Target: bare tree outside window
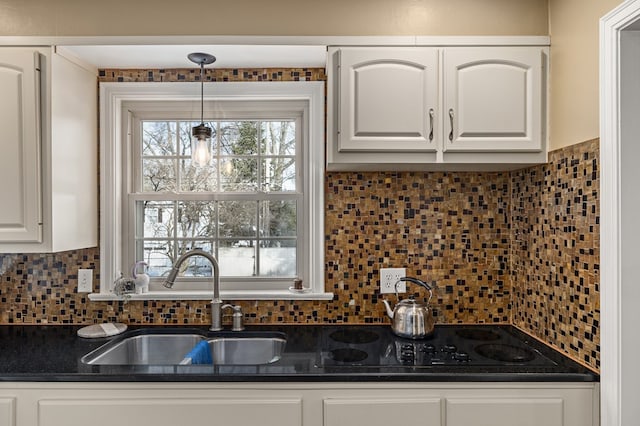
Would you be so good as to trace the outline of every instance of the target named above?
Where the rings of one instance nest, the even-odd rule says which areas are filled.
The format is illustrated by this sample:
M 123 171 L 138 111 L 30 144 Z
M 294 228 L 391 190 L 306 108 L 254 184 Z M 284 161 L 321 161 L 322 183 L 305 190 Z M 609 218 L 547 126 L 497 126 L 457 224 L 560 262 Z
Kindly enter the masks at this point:
M 222 277 L 295 277 L 297 272 L 296 268 L 298 209 L 296 166 L 296 125 L 294 120 L 273 120 L 210 121 L 206 124 L 213 129 L 214 147 L 211 164 L 205 167 L 197 167 L 191 163 L 191 127 L 197 123 L 186 121 L 142 121 L 142 136 L 139 142 L 141 182 L 136 207 L 136 252 L 138 259 L 148 262 L 150 276 L 163 276 L 180 254 L 197 247 L 213 253 L 219 260 Z M 210 265 L 201 259 L 193 258 L 182 273 L 187 276 L 205 276 L 211 274 Z M 144 194 L 154 194 L 148 199 L 144 200 Z

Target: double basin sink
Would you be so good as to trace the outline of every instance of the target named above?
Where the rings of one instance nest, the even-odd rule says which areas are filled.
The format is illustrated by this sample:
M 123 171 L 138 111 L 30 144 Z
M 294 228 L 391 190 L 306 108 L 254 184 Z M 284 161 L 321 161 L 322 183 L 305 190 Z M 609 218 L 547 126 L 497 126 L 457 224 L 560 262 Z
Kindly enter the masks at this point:
M 210 352 L 213 365 L 261 365 L 275 363 L 281 358 L 286 342 L 286 335 L 278 332 L 225 332 L 209 335 L 196 331 L 186 332 L 182 330 L 143 330 L 129 332 L 121 337 L 117 337 L 82 357 L 80 362 L 90 365 L 178 365 L 188 363 L 186 355 L 202 341 L 206 341 Z

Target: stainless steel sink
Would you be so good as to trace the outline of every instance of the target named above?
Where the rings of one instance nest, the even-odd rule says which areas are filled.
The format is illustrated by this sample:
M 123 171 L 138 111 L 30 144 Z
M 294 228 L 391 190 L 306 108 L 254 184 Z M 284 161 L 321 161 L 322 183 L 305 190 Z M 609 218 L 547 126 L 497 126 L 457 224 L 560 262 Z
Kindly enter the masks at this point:
M 84 364 L 97 365 L 172 365 L 179 364 L 187 353 L 198 343 L 207 337 L 196 334 L 141 334 L 110 342 L 87 354 L 81 360 Z
M 135 335 L 113 340 L 90 352 L 81 358 L 82 363 L 90 365 L 177 365 L 181 364 L 187 354 L 201 341 L 207 340 L 210 348 L 214 365 L 255 365 L 268 364 L 278 361 L 281 357 L 286 344 L 286 337 L 283 333 L 259 332 L 232 332 L 208 337 L 204 334 L 166 333 L 138 331 Z
M 250 365 L 269 364 L 278 361 L 281 357 L 285 347 L 286 341 L 283 337 L 273 336 L 267 337 L 230 337 L 210 338 L 208 341 L 214 365 Z

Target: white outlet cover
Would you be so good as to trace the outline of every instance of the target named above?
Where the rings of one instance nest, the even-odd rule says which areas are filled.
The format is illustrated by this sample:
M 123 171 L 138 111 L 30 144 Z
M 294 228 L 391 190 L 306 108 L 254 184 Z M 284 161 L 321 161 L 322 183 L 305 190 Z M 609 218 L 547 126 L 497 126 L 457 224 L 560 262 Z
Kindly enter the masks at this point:
M 396 293 L 396 282 L 397 284 L 397 293 L 406 293 L 406 282 L 402 281 L 398 282 L 400 278 L 406 277 L 406 268 L 380 268 L 380 293 L 384 294 L 387 293 Z

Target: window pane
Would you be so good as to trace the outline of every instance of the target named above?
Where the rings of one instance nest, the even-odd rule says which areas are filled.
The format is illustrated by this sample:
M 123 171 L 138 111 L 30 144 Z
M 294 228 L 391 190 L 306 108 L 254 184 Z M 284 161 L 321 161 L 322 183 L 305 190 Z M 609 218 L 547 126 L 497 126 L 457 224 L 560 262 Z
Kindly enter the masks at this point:
M 176 179 L 175 164 L 174 160 L 154 159 L 143 159 L 142 164 L 143 168 L 142 179 L 143 177 L 142 188 L 144 192 L 157 192 L 176 191 Z
M 176 129 L 177 127 L 175 122 L 155 121 L 144 121 L 142 124 L 142 156 L 168 156 L 175 155 L 176 145 Z
M 213 192 L 217 191 L 217 168 L 213 159 L 208 167 L 199 167 L 193 166 L 190 158 L 186 159 L 179 160 L 180 168 L 180 191 L 185 192 Z
M 255 238 L 257 235 L 257 226 L 256 222 L 257 214 L 257 202 L 253 201 L 225 201 L 219 203 L 219 233 L 220 237 L 228 238 L 247 237 L 251 237 Z
M 142 237 L 147 238 L 171 238 L 174 234 L 174 202 L 139 201 L 137 203 L 137 215 L 143 217 L 143 226 Z
M 215 256 L 215 247 L 214 243 L 210 240 L 182 240 L 179 244 L 178 252 L 181 254 L 187 253 L 185 252 L 195 249 L 199 249 L 209 253 Z
M 296 244 L 295 240 L 262 240 L 260 250 L 260 276 L 283 277 L 292 277 L 296 276 Z
M 200 124 L 197 114 L 187 115 L 188 119 L 142 121 L 141 140 L 136 141 L 138 150 L 142 155 L 134 166 L 140 169 L 139 178 L 135 192 L 168 193 L 146 197 L 173 201 L 148 201 L 143 194 L 132 194 L 135 198 L 135 257 L 148 263 L 150 276 L 166 277 L 178 256 L 194 249 L 200 249 L 217 256 L 222 277 L 272 277 L 287 279 L 297 276 L 298 238 L 298 218 L 302 201 L 279 192 L 290 193 L 302 189 L 299 177 L 303 171 L 297 161 L 300 137 L 296 133 L 296 118 L 257 120 L 256 110 L 244 115 L 227 114 L 227 119 L 204 122 L 212 131 L 213 148 L 211 162 L 207 167 L 194 167 L 191 160 L 192 144 L 192 128 Z M 212 276 L 212 266 L 206 258 L 197 256 L 184 261 L 179 277 Z M 276 201 L 272 198 L 290 198 Z
M 220 275 L 230 277 L 244 277 L 255 276 L 256 272 L 256 255 L 255 257 L 256 244 L 254 240 L 230 240 L 230 241 L 220 241 L 219 255 Z
M 295 155 L 295 122 L 289 121 L 285 121 L 281 122 L 261 122 L 261 131 L 263 143 L 263 155 L 283 156 L 286 155 Z
M 261 187 L 264 192 L 280 192 L 285 191 L 292 192 L 296 190 L 296 177 L 295 162 L 294 158 L 288 157 L 271 157 L 263 159 L 262 163 L 262 178 Z
M 258 127 L 256 122 L 248 121 L 241 121 L 237 122 L 220 122 L 220 155 L 257 155 L 258 151 Z
M 216 225 L 215 208 L 215 203 L 211 202 L 178 202 L 177 230 L 176 234 L 178 238 L 214 238 L 216 235 L 215 223 Z
M 192 256 L 185 261 L 181 267 L 179 276 L 195 277 L 204 276 L 209 277 L 213 275 L 213 267 L 210 261 L 206 258 L 202 256 Z M 194 249 L 200 249 L 209 253 L 214 254 L 214 247 L 212 242 L 208 241 L 200 241 L 184 240 L 179 242 L 179 247 L 178 252 L 180 255 Z
M 292 237 L 296 237 L 297 222 L 296 201 L 292 200 L 277 200 L 275 201 L 264 201 L 260 202 L 260 235 L 262 238 L 278 236 L 279 237 L 285 236 Z
M 253 192 L 257 190 L 257 181 L 258 163 L 256 158 L 225 158 L 220 172 L 221 186 L 221 191 L 232 192 Z
M 172 247 L 169 241 L 161 241 L 138 240 L 136 243 L 136 253 L 138 253 L 137 260 L 144 260 L 148 266 L 148 275 L 154 277 L 166 276 L 171 268 L 173 263 L 172 254 L 173 252 Z

